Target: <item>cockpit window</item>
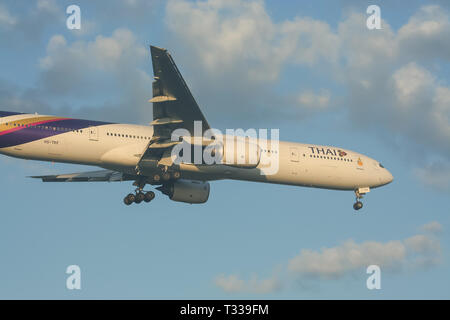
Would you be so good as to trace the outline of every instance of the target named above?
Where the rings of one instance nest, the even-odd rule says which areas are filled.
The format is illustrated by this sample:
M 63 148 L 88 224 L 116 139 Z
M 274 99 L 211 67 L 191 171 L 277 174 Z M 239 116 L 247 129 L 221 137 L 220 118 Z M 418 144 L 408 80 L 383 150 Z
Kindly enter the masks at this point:
M 385 168 L 380 162 L 379 165 L 381 168 Z

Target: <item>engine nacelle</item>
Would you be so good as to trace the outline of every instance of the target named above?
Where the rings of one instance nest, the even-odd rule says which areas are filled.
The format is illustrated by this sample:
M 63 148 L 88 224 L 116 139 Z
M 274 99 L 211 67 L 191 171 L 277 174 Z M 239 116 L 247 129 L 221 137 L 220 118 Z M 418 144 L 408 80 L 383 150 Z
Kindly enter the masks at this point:
M 177 181 L 157 188 L 157 189 L 169 196 L 171 200 L 179 202 L 192 203 L 204 203 L 208 200 L 210 191 L 210 183 L 206 182 L 191 180 L 185 180 L 181 179 Z

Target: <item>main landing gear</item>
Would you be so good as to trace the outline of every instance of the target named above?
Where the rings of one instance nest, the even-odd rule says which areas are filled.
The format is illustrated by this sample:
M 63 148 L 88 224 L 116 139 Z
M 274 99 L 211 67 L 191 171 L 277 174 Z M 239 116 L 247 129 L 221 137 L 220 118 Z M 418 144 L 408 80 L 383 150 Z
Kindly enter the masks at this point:
M 133 203 L 140 204 L 138 203 L 144 202 L 143 201 L 147 203 L 151 201 L 155 198 L 155 193 L 152 191 L 144 191 L 143 189 L 146 183 L 138 180 L 133 183 L 133 185 L 137 186 L 135 193 L 131 193 L 126 196 L 123 201 L 124 201 L 125 205 L 130 205 Z
M 354 204 L 353 205 L 353 209 L 357 211 L 361 209 L 363 207 L 363 203 L 360 201 L 366 193 L 370 191 L 371 190 L 367 187 L 368 188 L 359 188 L 354 191 L 355 193 L 356 200 Z
M 126 196 L 123 201 L 126 205 L 130 205 L 133 203 L 139 204 L 143 201 L 147 203 L 151 202 L 155 197 L 155 193 L 152 191 L 144 192 L 141 190 L 135 192 L 135 194 L 131 193 Z
M 134 203 L 138 204 L 142 202 L 151 202 L 155 197 L 155 193 L 152 191 L 144 191 L 143 189 L 146 183 L 149 183 L 148 180 L 142 179 L 138 179 L 132 184 L 137 187 L 134 194 L 132 193 L 128 194 L 123 200 L 124 204 L 128 206 Z M 160 171 L 155 173 L 150 179 L 150 184 L 161 184 L 177 180 L 181 178 L 181 172 L 174 170 L 168 170 L 168 167 L 163 167 Z

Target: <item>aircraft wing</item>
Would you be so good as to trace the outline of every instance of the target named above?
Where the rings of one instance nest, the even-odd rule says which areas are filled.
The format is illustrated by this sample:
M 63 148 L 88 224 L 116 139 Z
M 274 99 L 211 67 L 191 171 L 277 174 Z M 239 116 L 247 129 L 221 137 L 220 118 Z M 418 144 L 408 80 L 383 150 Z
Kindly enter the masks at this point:
M 106 181 L 110 182 L 113 181 L 121 181 L 134 180 L 133 176 L 114 171 L 108 170 L 98 170 L 100 171 L 95 171 L 76 173 L 55 175 L 35 176 L 30 177 L 35 178 L 42 179 L 43 182 L 83 182 Z
M 153 46 L 150 46 L 151 52 L 154 76 L 153 89 L 153 98 L 149 101 L 153 103 L 153 120 L 152 124 L 155 129 L 156 136 L 170 139 L 171 132 L 177 128 L 183 128 L 188 130 L 191 136 L 194 136 L 194 121 L 202 121 L 202 136 L 205 130 L 211 129 L 184 80 L 171 56 L 167 50 Z
M 150 46 L 154 76 L 154 80 L 152 86 L 153 98 L 148 101 L 153 103 L 153 120 L 151 123 L 154 129 L 154 133 L 137 165 L 136 170 L 140 175 L 145 167 L 154 168 L 154 164 L 167 166 L 171 166 L 170 149 L 180 141 L 171 141 L 171 136 L 173 131 L 180 128 L 186 129 L 193 138 L 196 134 L 194 131 L 194 121 L 200 121 L 202 130 L 197 134 L 203 135 L 210 127 L 189 89 L 171 56 L 166 49 Z

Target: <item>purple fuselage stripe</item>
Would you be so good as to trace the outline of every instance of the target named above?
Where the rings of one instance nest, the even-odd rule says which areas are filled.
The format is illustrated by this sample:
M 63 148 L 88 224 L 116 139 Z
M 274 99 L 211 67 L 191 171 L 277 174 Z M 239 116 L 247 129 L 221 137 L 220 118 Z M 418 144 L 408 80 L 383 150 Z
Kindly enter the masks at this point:
M 25 113 L 16 112 L 2 111 L 1 111 L 0 112 L 0 118 L 3 117 L 18 115 L 23 114 Z
M 69 132 L 73 130 L 78 130 L 87 128 L 93 126 L 97 126 L 106 125 L 112 123 L 104 122 L 87 120 L 75 119 L 67 119 L 63 120 L 55 121 L 40 125 L 41 128 L 31 127 L 26 127 L 20 130 L 16 131 L 0 136 L 0 148 L 3 148 L 15 146 L 34 141 Z M 61 128 L 70 129 L 66 131 L 61 130 Z M 49 129 L 40 129 L 43 127 L 47 127 Z M 60 130 L 54 130 L 54 128 L 58 128 Z

